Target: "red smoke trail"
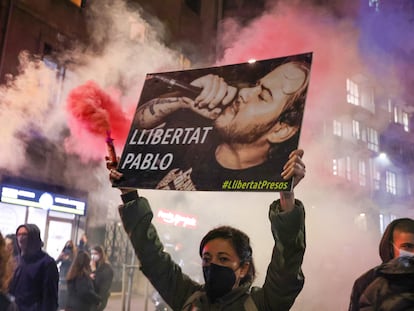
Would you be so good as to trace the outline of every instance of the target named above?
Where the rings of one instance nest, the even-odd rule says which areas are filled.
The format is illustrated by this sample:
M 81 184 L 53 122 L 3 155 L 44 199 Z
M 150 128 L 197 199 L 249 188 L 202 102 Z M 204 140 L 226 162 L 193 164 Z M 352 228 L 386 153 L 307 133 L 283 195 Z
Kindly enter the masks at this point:
M 107 153 L 107 146 L 105 146 L 105 140 L 113 141 L 118 148 L 122 147 L 128 132 L 131 120 L 126 116 L 120 106 L 110 95 L 105 92 L 93 81 L 87 81 L 86 83 L 72 90 L 67 97 L 66 107 L 69 114 L 68 124 L 71 131 L 72 136 L 66 140 L 65 145 L 68 151 L 80 155 L 82 159 L 86 161 L 92 159 L 97 160 L 102 159 Z

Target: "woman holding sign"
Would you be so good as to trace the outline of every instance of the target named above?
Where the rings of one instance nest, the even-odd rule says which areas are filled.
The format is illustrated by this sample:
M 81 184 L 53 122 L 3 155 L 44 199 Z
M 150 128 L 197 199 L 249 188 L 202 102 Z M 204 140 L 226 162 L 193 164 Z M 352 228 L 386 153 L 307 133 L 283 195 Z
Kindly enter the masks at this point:
M 151 222 L 153 215 L 148 200 L 139 196 L 136 190 L 120 188 L 123 202 L 119 209 L 120 215 L 125 229 L 132 242 L 143 272 L 163 298 L 174 310 L 261 310 L 265 311 L 280 310 L 289 310 L 303 287 L 304 277 L 301 268 L 305 247 L 304 207 L 300 201 L 295 199 L 293 192 L 280 192 L 280 199 L 275 201 L 270 205 L 269 216 L 273 237 L 275 242 L 271 261 L 268 267 L 265 281 L 262 287 L 252 287 L 255 274 L 252 250 L 248 236 L 236 228 L 225 226 L 218 227 L 208 232 L 201 241 L 199 251 L 202 261 L 202 267 L 205 283 L 200 284 L 189 278 L 165 251 L 154 226 Z M 296 150 L 291 153 L 282 173 L 282 178 L 287 180 L 293 177 L 294 188 L 305 175 L 305 166 L 301 159 L 303 155 L 303 150 Z M 122 174 L 118 172 L 109 160 L 106 165 L 110 170 L 110 179 L 112 183 L 122 178 Z

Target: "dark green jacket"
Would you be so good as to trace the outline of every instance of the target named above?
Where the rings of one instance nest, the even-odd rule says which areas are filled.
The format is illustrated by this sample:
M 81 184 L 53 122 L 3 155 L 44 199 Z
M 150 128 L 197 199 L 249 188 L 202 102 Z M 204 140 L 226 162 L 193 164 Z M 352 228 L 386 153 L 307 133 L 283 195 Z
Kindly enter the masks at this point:
M 138 198 L 137 192 L 131 192 L 121 196 L 124 203 L 119 209 L 125 230 L 129 236 L 141 265 L 141 270 L 167 303 L 175 310 L 212 310 L 239 311 L 244 310 L 245 301 L 250 295 L 258 311 L 289 310 L 303 287 L 304 277 L 301 268 L 305 247 L 304 209 L 302 203 L 296 199 L 294 211 L 279 213 L 280 202 L 276 201 L 271 204 L 269 212 L 269 218 L 271 222 L 272 233 L 275 241 L 271 263 L 269 264 L 264 285 L 260 288 L 254 286 L 250 291 L 250 283 L 235 289 L 212 305 L 203 291 L 203 286 L 192 280 L 182 272 L 181 268 L 173 262 L 169 254 L 163 251 L 164 247 L 160 241 L 155 228 L 151 222 L 153 215 L 148 202 L 145 198 Z

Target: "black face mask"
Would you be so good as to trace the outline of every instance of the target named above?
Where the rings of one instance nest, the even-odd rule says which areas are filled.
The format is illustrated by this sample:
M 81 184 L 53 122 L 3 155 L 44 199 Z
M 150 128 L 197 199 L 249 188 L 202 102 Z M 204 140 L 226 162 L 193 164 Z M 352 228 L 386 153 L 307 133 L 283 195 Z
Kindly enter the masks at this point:
M 210 266 L 203 266 L 203 273 L 205 281 L 205 286 L 206 292 L 208 297 L 213 301 L 223 296 L 231 291 L 236 281 L 236 276 L 234 272 L 231 268 L 210 263 Z

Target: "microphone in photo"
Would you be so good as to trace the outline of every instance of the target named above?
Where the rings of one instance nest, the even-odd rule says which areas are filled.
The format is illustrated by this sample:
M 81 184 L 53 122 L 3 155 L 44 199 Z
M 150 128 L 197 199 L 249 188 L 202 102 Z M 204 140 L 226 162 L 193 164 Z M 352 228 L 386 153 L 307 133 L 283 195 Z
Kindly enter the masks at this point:
M 190 84 L 160 75 L 157 74 L 147 75 L 147 79 L 151 79 L 153 78 L 163 82 L 169 86 L 173 89 L 175 89 L 179 91 L 181 95 L 189 98 L 193 100 L 201 93 L 202 89 L 202 88 L 194 86 Z

